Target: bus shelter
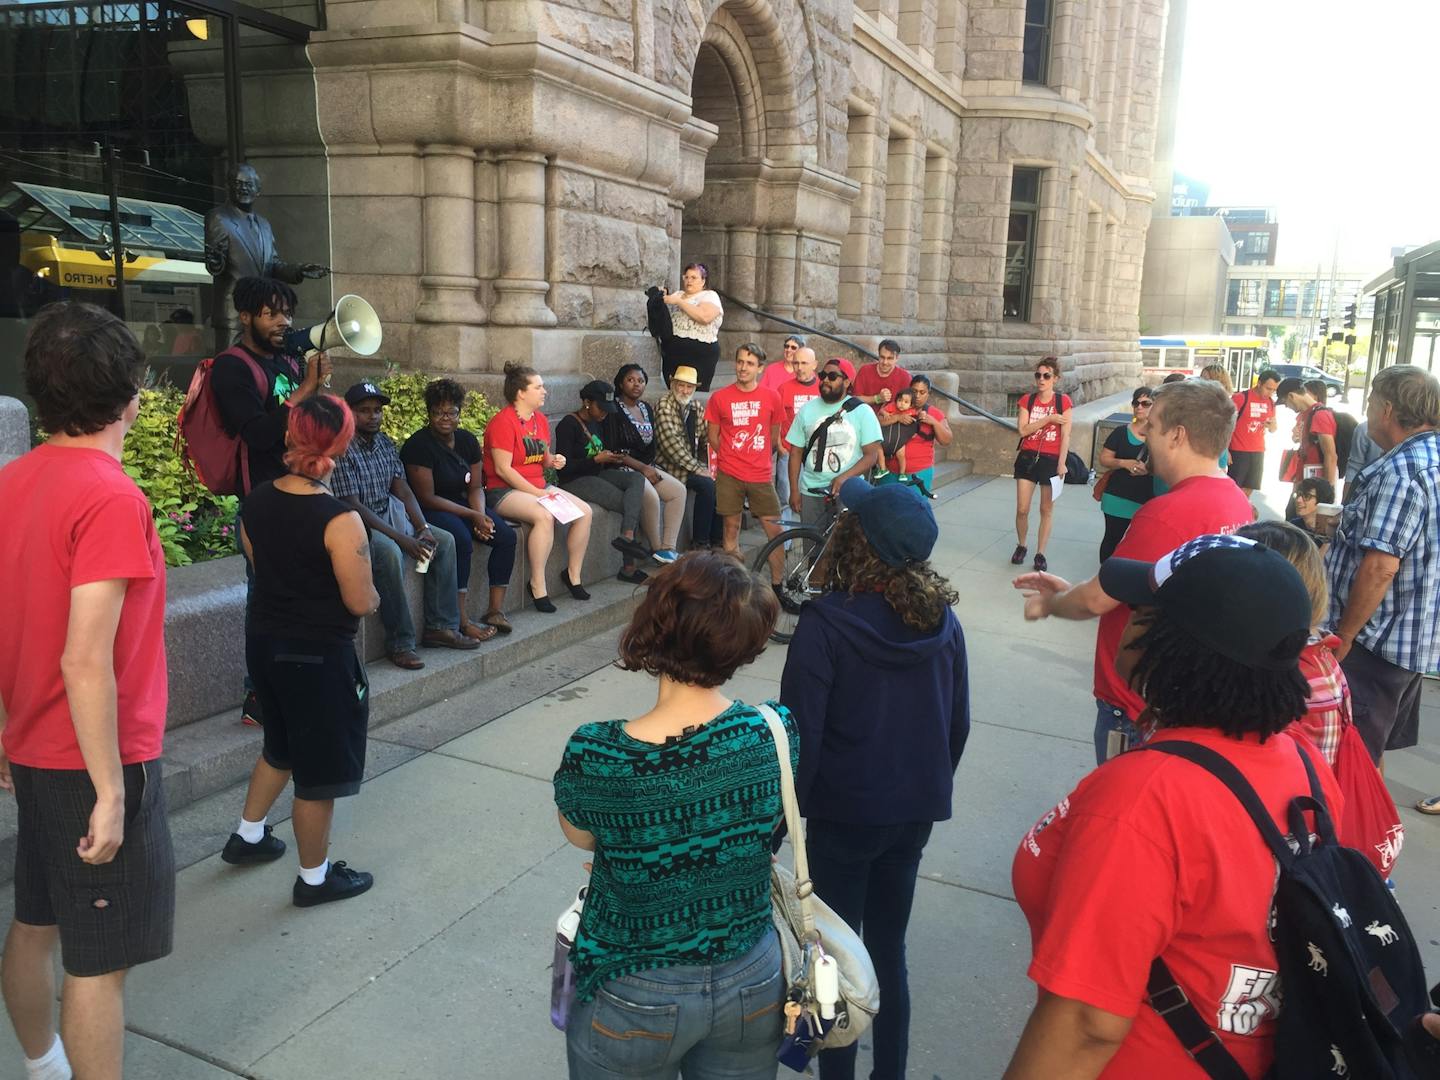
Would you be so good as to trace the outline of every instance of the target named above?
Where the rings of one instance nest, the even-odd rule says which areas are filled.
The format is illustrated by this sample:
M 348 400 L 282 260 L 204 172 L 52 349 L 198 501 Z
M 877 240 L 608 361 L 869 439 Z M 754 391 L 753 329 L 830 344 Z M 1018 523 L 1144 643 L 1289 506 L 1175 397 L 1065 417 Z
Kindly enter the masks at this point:
M 1396 364 L 1413 364 L 1435 373 L 1440 372 L 1440 294 L 1440 241 L 1395 258 L 1393 266 L 1365 286 L 1364 293 L 1374 297 L 1375 309 L 1367 365 L 1366 388 L 1378 370 Z

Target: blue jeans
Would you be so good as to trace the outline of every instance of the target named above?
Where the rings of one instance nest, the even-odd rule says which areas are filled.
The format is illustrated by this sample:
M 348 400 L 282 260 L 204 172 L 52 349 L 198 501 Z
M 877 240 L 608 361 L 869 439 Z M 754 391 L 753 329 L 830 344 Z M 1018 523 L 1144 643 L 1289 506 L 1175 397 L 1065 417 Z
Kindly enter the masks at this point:
M 404 574 L 414 565 L 404 555 L 394 540 L 377 531 L 371 531 L 370 538 L 373 580 L 381 601 L 379 614 L 385 629 L 386 653 L 410 651 L 416 647 L 416 635 L 404 589 Z M 422 581 L 425 629 L 459 629 L 458 597 L 451 585 L 455 578 L 455 547 L 453 537 L 445 530 L 433 530 L 436 546 L 429 570 Z
M 685 1080 L 774 1080 L 777 1072 L 776 1052 L 782 1039 L 784 986 L 777 935 L 770 929 L 760 943 L 739 959 L 711 966 L 681 966 L 658 968 L 609 980 L 599 988 L 593 1001 L 575 1003 L 565 1032 L 570 1080 L 606 1080 L 620 1076 L 645 1080 L 672 1080 L 683 1072 Z
M 910 1012 L 905 942 L 920 860 L 934 824 L 929 822 L 882 826 L 851 825 L 810 818 L 806 831 L 809 867 L 817 895 L 862 936 L 876 970 L 881 1006 L 873 1027 L 873 1067 L 870 1080 L 905 1080 Z M 854 1080 L 858 1046 L 824 1051 L 818 1056 L 820 1076 L 826 1080 Z
M 1136 725 L 1127 718 L 1121 709 L 1097 698 L 1097 717 L 1094 732 L 1094 742 L 1097 764 L 1104 764 L 1108 757 L 1108 746 L 1109 736 L 1112 731 L 1119 731 L 1128 737 L 1128 747 L 1137 747 L 1144 741 Z
M 427 522 L 448 533 L 454 541 L 454 577 L 458 591 L 468 590 L 473 548 L 476 542 L 468 523 L 453 513 L 425 509 L 423 513 Z M 491 549 L 487 568 L 490 587 L 508 586 L 515 559 L 517 538 L 513 527 L 487 507 L 486 515 L 495 527 L 491 539 L 485 542 Z

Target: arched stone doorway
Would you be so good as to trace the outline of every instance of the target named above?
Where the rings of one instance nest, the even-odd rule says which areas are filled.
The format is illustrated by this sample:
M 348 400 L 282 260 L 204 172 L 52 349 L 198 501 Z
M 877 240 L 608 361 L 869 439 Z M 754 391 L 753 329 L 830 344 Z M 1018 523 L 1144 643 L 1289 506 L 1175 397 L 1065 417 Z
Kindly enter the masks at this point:
M 842 176 L 819 167 L 821 141 L 815 58 L 810 53 L 800 5 L 777 0 L 729 0 L 714 11 L 695 46 L 691 80 L 692 118 L 682 142 L 687 162 L 676 201 L 680 236 L 680 265 L 697 260 L 709 266 L 711 284 L 736 297 L 783 315 L 833 320 L 840 240 L 844 237 L 854 186 Z M 727 331 L 758 328 L 756 318 L 734 309 L 726 314 Z

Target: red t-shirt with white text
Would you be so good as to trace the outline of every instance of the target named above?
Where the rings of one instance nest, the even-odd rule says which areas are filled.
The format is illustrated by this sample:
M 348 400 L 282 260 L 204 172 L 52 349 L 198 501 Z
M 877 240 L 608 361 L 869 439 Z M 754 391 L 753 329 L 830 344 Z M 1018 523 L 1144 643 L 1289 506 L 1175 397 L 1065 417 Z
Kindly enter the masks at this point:
M 858 397 L 869 398 L 878 394 L 883 389 L 889 389 L 893 398 L 899 391 L 911 387 L 912 375 L 898 363 L 887 376 L 880 376 L 877 363 L 869 363 L 861 367 L 852 383 L 851 393 Z
M 781 432 L 788 432 L 793 424 L 796 413 L 808 402 L 819 397 L 820 382 L 818 377 L 807 384 L 793 378 L 781 385 L 777 391 L 780 398 L 782 410 L 782 419 Z
M 1263 452 L 1265 448 L 1266 427 L 1275 412 L 1275 401 L 1267 397 L 1256 388 L 1234 394 L 1232 400 L 1237 411 L 1237 418 L 1229 449 L 1233 452 Z
M 1253 520 L 1253 509 L 1239 487 L 1229 477 L 1197 476 L 1185 480 L 1140 507 L 1113 557 L 1153 561 L 1200 535 L 1231 533 Z M 1130 609 L 1122 604 L 1101 617 L 1097 637 L 1094 672 L 1095 697 L 1123 710 L 1133 722 L 1143 710 L 1143 701 L 1114 671 L 1114 662 Z
M 511 464 L 527 482 L 538 488 L 546 488 L 543 460 L 549 451 L 550 430 L 547 418 L 538 411 L 522 422 L 513 405 L 503 409 L 490 420 L 484 431 L 482 474 L 483 486 L 488 489 L 509 487 L 497 474 L 491 453 L 493 449 L 508 451 L 512 454 Z
M 782 422 L 782 408 L 777 392 L 759 386 L 746 393 L 733 384 L 712 393 L 707 403 L 705 415 L 706 422 L 719 424 L 719 439 L 714 447 L 720 471 L 742 482 L 763 483 L 773 481 L 773 449 L 772 430 Z
M 1304 465 L 1324 465 L 1323 452 L 1312 436 L 1327 435 L 1334 439 L 1337 429 L 1334 411 L 1317 403 L 1302 415 L 1302 442 L 1300 448 Z
M 1206 1074 L 1189 1056 L 1159 1014 L 1146 1004 L 1146 986 L 1153 958 L 1162 956 L 1177 982 L 1249 1077 L 1260 1078 L 1274 1059 L 1275 1018 L 1279 1008 L 1278 965 L 1268 929 L 1276 882 L 1276 862 L 1242 805 L 1220 781 L 1186 760 L 1138 750 L 1124 754 L 1093 771 L 1022 839 L 1011 868 L 1014 894 L 1031 927 L 1030 978 L 1047 991 L 1135 1020 L 1121 1045 L 1100 1076 L 1105 1080 L 1203 1080 Z M 1282 733 L 1261 744 L 1257 736 L 1232 739 L 1211 728 L 1179 728 L 1158 730 L 1151 744 L 1180 739 L 1204 745 L 1228 758 L 1252 784 L 1284 834 L 1289 800 L 1311 789 L 1294 740 Z M 1307 746 L 1336 828 L 1343 817 L 1343 800 L 1335 777 L 1313 749 Z
M 936 455 L 934 434 L 935 428 L 933 424 L 926 424 L 925 419 L 943 419 L 943 414 L 934 406 L 926 406 L 914 429 L 915 433 L 906 444 L 907 468 L 911 474 L 933 467 Z
M 161 756 L 168 700 L 164 629 L 166 579 L 163 554 L 148 501 L 116 459 L 100 450 L 43 445 L 0 470 L 0 596 L 5 597 L 5 615 L 0 620 L 0 695 L 9 716 L 2 735 L 5 752 L 16 763 L 42 769 L 81 770 L 86 767 L 78 745 L 60 667 L 69 623 L 72 588 L 118 578 L 128 582 L 113 647 L 117 700 L 117 734 L 122 765 L 150 761 Z
M 1062 428 L 1055 424 L 1047 424 L 1022 440 L 1020 449 L 1036 451 L 1041 454 L 1059 458 Z M 1029 421 L 1034 422 L 1056 413 L 1056 402 L 1057 396 L 1063 405 L 1062 413 L 1069 415 L 1072 410 L 1072 402 L 1068 395 L 1060 394 L 1053 394 L 1048 402 L 1039 400 L 1037 395 L 1032 395 L 1022 398 L 1021 406 L 1028 411 Z

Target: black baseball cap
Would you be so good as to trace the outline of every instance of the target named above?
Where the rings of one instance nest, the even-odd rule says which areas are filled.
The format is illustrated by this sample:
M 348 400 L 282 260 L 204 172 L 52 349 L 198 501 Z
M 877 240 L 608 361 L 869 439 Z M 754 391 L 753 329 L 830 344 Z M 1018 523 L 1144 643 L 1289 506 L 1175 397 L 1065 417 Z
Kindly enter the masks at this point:
M 593 380 L 582 387 L 579 393 L 579 397 L 582 402 L 589 401 L 601 407 L 604 412 L 611 413 L 615 412 L 614 393 L 612 385 L 602 380 Z
M 1310 634 L 1311 598 L 1297 570 L 1281 555 L 1246 538 L 1224 535 L 1205 535 L 1188 542 L 1154 562 L 1117 558 L 1108 559 L 1100 568 L 1099 583 L 1108 597 L 1132 606 L 1157 606 L 1203 645 L 1250 669 L 1293 670 Z
M 879 557 L 888 565 L 896 567 L 929 558 L 938 537 L 938 525 L 928 501 L 907 485 L 893 484 L 873 486 L 861 477 L 853 477 L 842 484 L 839 495 L 842 505 L 857 516 L 866 539 Z
M 374 382 L 367 380 L 352 385 L 345 393 L 344 399 L 352 408 L 361 402 L 372 398 L 378 400 L 381 405 L 387 405 L 391 402 L 391 398 L 381 390 Z

